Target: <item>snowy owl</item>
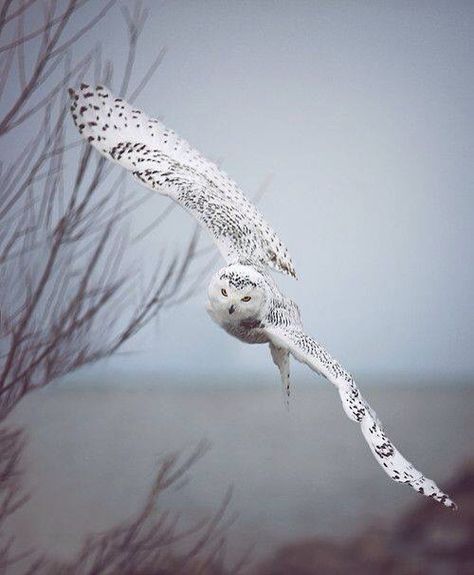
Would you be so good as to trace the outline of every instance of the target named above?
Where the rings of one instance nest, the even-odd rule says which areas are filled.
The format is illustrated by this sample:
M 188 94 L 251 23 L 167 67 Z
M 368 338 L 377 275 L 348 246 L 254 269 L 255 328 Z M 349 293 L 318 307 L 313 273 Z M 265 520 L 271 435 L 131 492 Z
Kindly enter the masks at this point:
M 290 385 L 289 361 L 291 355 L 334 384 L 338 391 L 347 417 L 361 425 L 362 432 L 376 460 L 394 481 L 407 484 L 420 493 L 430 497 L 450 508 L 455 508 L 454 502 L 401 455 L 388 438 L 378 418 L 361 394 L 352 377 L 317 341 L 305 333 L 297 304 L 280 292 L 269 270 L 275 270 L 296 277 L 295 270 L 288 251 L 257 209 L 229 177 L 158 120 L 150 118 L 101 86 L 94 88 L 83 83 L 78 91 L 70 89 L 72 118 L 81 135 L 103 155 L 124 167 L 147 187 L 169 197 L 186 209 L 210 233 L 227 264 L 212 277 L 208 291 L 208 311 L 212 319 L 229 334 L 247 343 L 268 343 L 273 361 L 279 369 L 284 392 L 289 395 Z

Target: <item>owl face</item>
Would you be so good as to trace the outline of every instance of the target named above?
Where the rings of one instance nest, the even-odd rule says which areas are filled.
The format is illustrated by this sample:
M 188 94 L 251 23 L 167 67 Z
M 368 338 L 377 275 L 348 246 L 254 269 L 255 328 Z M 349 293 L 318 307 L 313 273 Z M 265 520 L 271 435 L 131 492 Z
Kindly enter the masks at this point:
M 260 317 L 266 298 L 265 286 L 259 273 L 253 267 L 235 264 L 222 269 L 216 273 L 211 281 L 208 292 L 210 308 L 220 323 L 232 323 L 247 319 Z

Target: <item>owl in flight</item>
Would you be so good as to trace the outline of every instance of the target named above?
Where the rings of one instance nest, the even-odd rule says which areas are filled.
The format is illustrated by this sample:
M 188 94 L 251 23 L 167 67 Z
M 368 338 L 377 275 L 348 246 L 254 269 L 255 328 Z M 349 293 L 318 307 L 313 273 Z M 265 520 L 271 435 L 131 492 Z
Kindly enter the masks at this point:
M 78 91 L 70 89 L 72 118 L 81 135 L 103 155 L 127 169 L 145 186 L 169 197 L 186 209 L 210 233 L 227 264 L 212 277 L 208 290 L 208 311 L 212 319 L 229 334 L 247 343 L 268 343 L 273 361 L 279 369 L 284 393 L 290 395 L 289 370 L 290 354 L 330 381 L 337 388 L 346 415 L 361 426 L 362 432 L 376 460 L 394 481 L 407 484 L 420 493 L 430 497 L 450 508 L 457 508 L 453 501 L 400 454 L 387 436 L 381 423 L 358 389 L 351 375 L 314 339 L 304 331 L 298 306 L 280 292 L 269 270 L 274 270 L 296 277 L 295 269 L 287 249 L 257 209 L 227 175 L 159 121 L 149 117 L 120 98 L 115 98 L 105 87 L 93 88 L 83 83 Z

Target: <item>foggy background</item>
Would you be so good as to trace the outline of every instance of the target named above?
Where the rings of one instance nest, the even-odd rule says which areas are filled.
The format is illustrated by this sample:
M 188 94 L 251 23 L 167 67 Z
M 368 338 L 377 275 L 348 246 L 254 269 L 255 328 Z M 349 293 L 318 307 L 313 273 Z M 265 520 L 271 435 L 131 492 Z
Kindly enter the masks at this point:
M 154 78 L 135 103 L 220 164 L 250 198 L 270 179 L 258 207 L 289 249 L 300 280 L 296 281 L 278 274 L 280 288 L 299 303 L 306 329 L 351 371 L 403 454 L 443 488 L 472 453 L 474 442 L 473 266 L 474 168 L 474 2 L 329 2 L 205 1 L 149 2 L 150 16 L 142 34 L 135 76 L 140 77 L 164 46 L 168 51 Z M 26 428 L 25 485 L 32 498 L 15 515 L 12 526 L 20 542 L 64 557 L 77 550 L 84 536 L 128 519 L 148 492 L 160 456 L 171 451 L 191 450 L 203 436 L 213 444 L 210 453 L 196 467 L 186 491 L 172 494 L 166 503 L 192 520 L 215 510 L 230 483 L 235 486 L 232 508 L 240 513 L 233 550 L 255 541 L 260 556 L 291 540 L 317 535 L 336 537 L 353 535 L 370 522 L 383 526 L 423 498 L 407 488 L 390 482 L 374 460 L 357 427 L 345 417 L 335 388 L 293 360 L 291 413 L 286 413 L 280 398 L 279 377 L 266 346 L 248 346 L 228 336 L 207 317 L 205 286 L 188 302 L 164 311 L 115 357 L 83 369 L 22 400 L 9 422 Z M 178 207 L 157 231 L 131 247 L 128 262 L 138 272 L 137 291 L 147 283 L 163 250 L 184 250 L 195 226 L 193 220 Z M 84 50 L 100 39 L 116 67 L 127 58 L 123 18 L 116 6 L 105 21 L 79 41 Z M 157 194 L 128 218 L 130 239 L 141 233 L 171 201 Z M 126 186 L 140 197 L 147 192 L 129 176 Z M 97 9 L 96 1 L 79 12 L 85 23 Z M 2 153 L 5 159 L 18 152 L 14 141 Z M 220 259 L 208 276 L 225 263 Z M 70 138 L 77 138 L 70 120 Z M 75 16 L 77 30 L 84 23 Z
M 472 345 L 474 330 L 472 298 L 474 273 L 472 246 L 474 164 L 473 160 L 474 6 L 471 2 L 150 2 L 150 18 L 142 36 L 142 55 L 136 70 L 141 73 L 163 46 L 168 50 L 158 73 L 136 104 L 171 127 L 209 157 L 218 161 L 250 197 L 271 176 L 271 183 L 259 206 L 291 252 L 300 278 L 297 282 L 278 275 L 279 286 L 300 304 L 306 329 L 324 344 L 355 375 L 376 377 L 387 373 L 441 380 L 467 379 L 474 368 Z M 119 368 L 135 374 L 141 370 L 204 375 L 241 374 L 243 380 L 273 370 L 265 346 L 249 346 L 232 340 L 208 319 L 204 306 L 207 291 L 203 288 L 190 302 L 161 315 L 160 323 L 143 331 L 128 348 L 136 352 L 94 368 L 95 375 Z M 149 235 L 136 250 L 135 261 L 144 277 L 154 268 L 164 237 L 162 228 L 157 236 Z M 106 50 L 118 61 L 125 50 L 121 14 L 117 8 L 110 17 L 117 25 L 98 28 Z M 195 224 L 187 214 L 176 209 L 166 224 L 170 247 L 184 245 Z M 132 235 L 142 230 L 170 200 L 158 195 L 132 216 Z M 145 193 L 130 177 L 127 188 Z

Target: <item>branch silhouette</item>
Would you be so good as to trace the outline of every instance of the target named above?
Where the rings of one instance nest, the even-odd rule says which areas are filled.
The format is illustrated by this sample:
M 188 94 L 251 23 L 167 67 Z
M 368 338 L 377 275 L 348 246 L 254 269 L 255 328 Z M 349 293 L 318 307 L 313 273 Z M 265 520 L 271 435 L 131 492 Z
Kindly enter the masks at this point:
M 85 75 L 113 87 L 131 101 L 148 85 L 166 53 L 162 49 L 142 75 L 137 78 L 136 65 L 141 35 L 148 16 L 141 2 L 127 3 L 121 7 L 129 50 L 120 74 L 116 72 L 113 61 L 106 60 L 101 44 L 80 42 L 100 25 L 105 26 L 117 0 L 94 2 L 87 0 L 5 0 L 0 9 L 0 138 L 11 159 L 0 163 L 0 423 L 0 509 L 0 572 L 5 572 L 14 564 L 21 565 L 24 573 L 207 573 L 222 562 L 224 535 L 230 492 L 226 494 L 215 515 L 187 531 L 179 528 L 179 517 L 169 512 L 156 513 L 156 502 L 162 492 L 181 480 L 193 464 L 208 449 L 203 443 L 180 465 L 176 453 L 162 461 L 149 496 L 136 516 L 103 534 L 89 538 L 77 558 L 66 565 L 38 556 L 33 550 L 19 554 L 15 550 L 15 540 L 5 535 L 5 522 L 28 499 L 21 488 L 21 456 L 25 440 L 21 431 L 5 427 L 5 418 L 26 394 L 73 370 L 113 354 L 166 308 L 191 297 L 202 282 L 208 259 L 198 254 L 199 235 L 196 229 L 182 249 L 173 252 L 165 246 L 146 291 L 133 298 L 136 276 L 125 261 L 129 245 L 126 222 L 129 214 L 152 195 L 127 193 L 124 174 L 95 154 L 88 145 L 70 138 L 67 87 L 81 82 Z M 169 210 L 152 225 L 155 229 L 163 223 Z M 188 543 L 187 549 L 177 553 L 176 544 Z M 79 29 L 73 21 L 79 17 L 83 23 Z

